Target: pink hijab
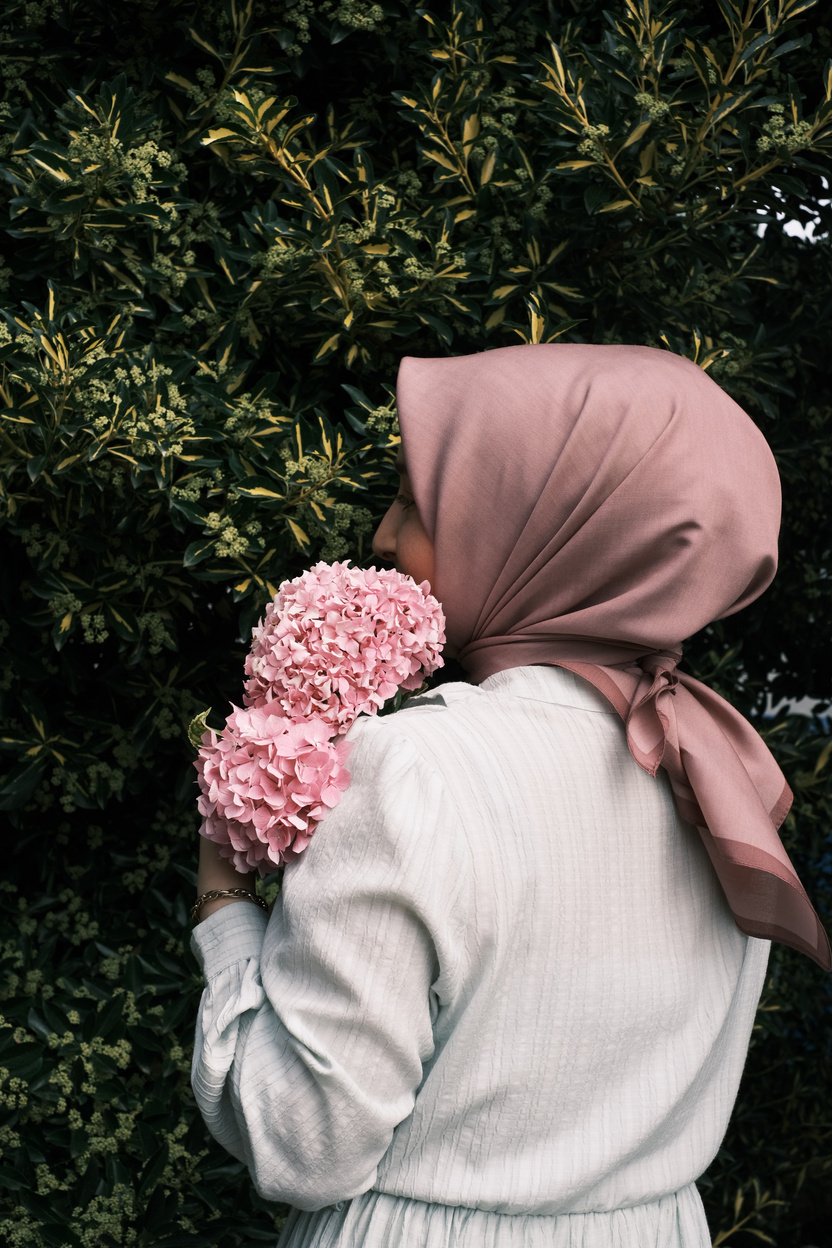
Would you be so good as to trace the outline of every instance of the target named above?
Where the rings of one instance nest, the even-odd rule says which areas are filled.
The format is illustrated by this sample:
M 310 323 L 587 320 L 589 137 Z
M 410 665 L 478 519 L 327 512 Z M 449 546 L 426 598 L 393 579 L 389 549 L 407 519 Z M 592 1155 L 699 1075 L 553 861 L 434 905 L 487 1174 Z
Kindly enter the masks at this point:
M 752 603 L 770 585 L 776 570 L 781 491 L 777 469 L 765 439 L 742 409 L 693 363 L 663 350 L 643 347 L 544 344 L 513 346 L 457 358 L 404 358 L 398 376 L 398 408 L 410 477 L 421 518 L 436 547 L 433 591 L 444 606 L 447 637 L 476 683 L 501 670 L 535 664 L 562 666 L 588 680 L 606 697 L 624 721 L 632 757 L 649 775 L 666 768 L 681 817 L 698 827 L 738 926 L 746 935 L 779 940 L 832 970 L 829 941 L 776 833 L 792 802 L 792 794 L 772 755 L 748 720 L 708 687 L 677 670 L 684 638 Z

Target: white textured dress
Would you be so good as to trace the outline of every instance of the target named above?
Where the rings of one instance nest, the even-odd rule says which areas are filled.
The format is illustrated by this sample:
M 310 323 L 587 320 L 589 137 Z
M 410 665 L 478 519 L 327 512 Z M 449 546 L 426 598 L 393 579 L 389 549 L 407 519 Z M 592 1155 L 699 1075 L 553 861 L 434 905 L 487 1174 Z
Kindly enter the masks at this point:
M 704 1248 L 711 1243 L 695 1181 L 718 1150 L 734 1103 L 767 964 L 769 942 L 747 938 L 738 931 L 696 830 L 679 820 L 664 773 L 652 780 L 631 759 L 620 718 L 590 684 L 563 669 L 534 666 L 502 671 L 477 686 L 448 684 L 388 717 L 360 719 L 350 731 L 352 784 L 285 877 L 272 917 L 244 902 L 223 908 L 195 927 L 192 944 L 208 981 L 200 1005 L 192 1075 L 194 1092 L 208 1128 L 225 1149 L 246 1163 L 261 1196 L 293 1205 L 279 1248 Z

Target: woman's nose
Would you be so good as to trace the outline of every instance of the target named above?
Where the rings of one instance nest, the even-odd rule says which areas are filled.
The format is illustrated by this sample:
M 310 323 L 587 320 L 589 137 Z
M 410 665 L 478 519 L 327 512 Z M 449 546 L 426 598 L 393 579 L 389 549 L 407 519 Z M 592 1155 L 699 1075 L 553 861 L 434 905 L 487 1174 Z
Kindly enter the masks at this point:
M 373 553 L 382 560 L 395 563 L 396 553 L 396 527 L 393 515 L 395 503 L 383 517 L 373 537 L 372 546 Z

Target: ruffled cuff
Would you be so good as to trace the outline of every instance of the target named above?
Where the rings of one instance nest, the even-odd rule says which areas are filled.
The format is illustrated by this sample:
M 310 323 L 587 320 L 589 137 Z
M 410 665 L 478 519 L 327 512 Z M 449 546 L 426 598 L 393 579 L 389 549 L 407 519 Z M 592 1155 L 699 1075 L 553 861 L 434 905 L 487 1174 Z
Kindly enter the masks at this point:
M 245 900 L 241 900 L 218 910 L 196 925 L 191 936 L 191 949 L 207 981 L 209 981 L 241 960 L 255 959 L 259 961 L 269 917 L 263 909 Z

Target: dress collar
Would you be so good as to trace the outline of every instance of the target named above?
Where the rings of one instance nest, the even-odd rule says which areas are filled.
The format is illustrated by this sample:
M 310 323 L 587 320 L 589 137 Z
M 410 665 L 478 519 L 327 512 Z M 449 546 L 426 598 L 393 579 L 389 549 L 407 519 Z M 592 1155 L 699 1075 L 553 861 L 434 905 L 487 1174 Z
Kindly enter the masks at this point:
M 502 670 L 486 678 L 478 687 L 484 691 L 578 708 L 604 714 L 616 715 L 614 708 L 588 681 L 565 669 L 549 665 L 533 665 Z

